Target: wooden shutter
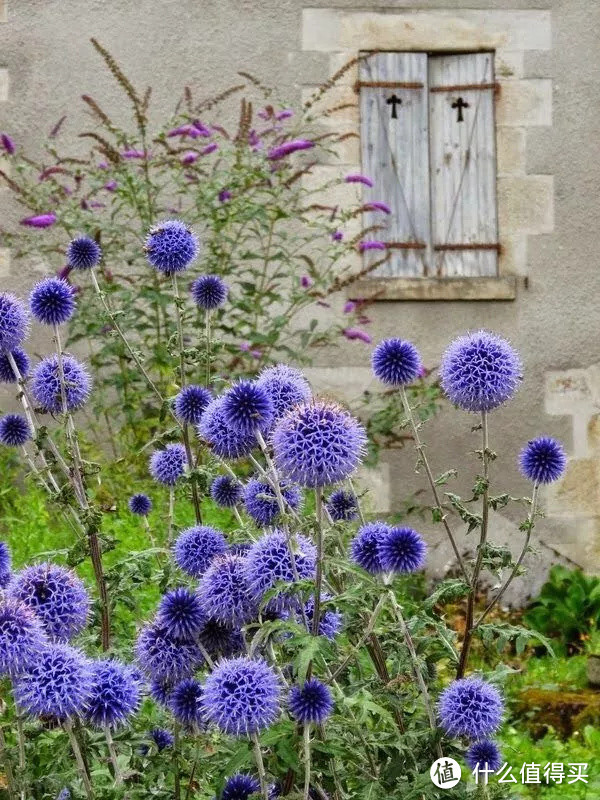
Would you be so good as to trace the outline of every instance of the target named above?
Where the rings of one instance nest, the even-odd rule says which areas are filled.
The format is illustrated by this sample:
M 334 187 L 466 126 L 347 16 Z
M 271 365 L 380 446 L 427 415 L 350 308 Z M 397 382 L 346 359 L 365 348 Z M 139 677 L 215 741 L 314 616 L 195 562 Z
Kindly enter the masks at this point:
M 497 246 L 496 165 L 494 115 L 494 66 L 492 53 L 429 56 L 429 116 L 431 195 L 432 206 L 433 275 L 450 277 L 467 276 L 492 276 L 497 274 L 498 251 Z
M 363 172 L 374 181 L 374 188 L 364 188 L 363 201 L 384 201 L 393 211 L 389 216 L 380 212 L 365 212 L 363 220 L 365 226 L 378 225 L 386 226 L 380 231 L 371 233 L 368 238 L 382 240 L 388 243 L 389 261 L 374 273 L 381 276 L 419 277 L 426 274 L 430 243 L 430 220 L 428 130 L 427 55 L 423 53 L 372 53 L 360 63 L 360 79 L 361 147 Z M 366 265 L 382 258 L 382 251 L 365 251 Z M 389 102 L 394 96 L 401 102 L 393 104 Z

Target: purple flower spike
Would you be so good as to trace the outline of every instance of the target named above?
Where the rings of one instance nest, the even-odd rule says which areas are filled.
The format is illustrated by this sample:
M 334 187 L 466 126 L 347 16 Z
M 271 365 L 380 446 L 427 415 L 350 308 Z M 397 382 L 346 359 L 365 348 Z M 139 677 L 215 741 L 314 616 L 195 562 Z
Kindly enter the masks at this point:
M 345 328 L 342 332 L 345 337 L 349 340 L 358 340 L 368 344 L 372 342 L 371 336 L 365 331 L 360 329 L 354 328 Z
M 349 174 L 345 176 L 345 183 L 359 183 L 369 187 L 373 187 L 373 181 L 368 177 L 364 175 L 360 174 Z
M 314 142 L 303 139 L 289 141 L 274 147 L 268 152 L 267 157 L 268 159 L 273 161 L 281 159 L 295 152 L 310 149 L 315 146 Z
M 373 250 L 377 250 L 382 251 L 387 249 L 386 243 L 381 241 L 375 240 L 368 241 L 364 240 L 358 243 L 358 248 L 359 252 L 363 252 Z
M 11 155 L 15 153 L 16 149 L 15 143 L 11 137 L 3 131 L 0 135 L 0 139 L 2 147 L 7 154 Z
M 39 228 L 41 229 L 50 227 L 56 223 L 57 215 L 51 212 L 46 214 L 34 215 L 20 220 L 20 224 L 28 227 Z

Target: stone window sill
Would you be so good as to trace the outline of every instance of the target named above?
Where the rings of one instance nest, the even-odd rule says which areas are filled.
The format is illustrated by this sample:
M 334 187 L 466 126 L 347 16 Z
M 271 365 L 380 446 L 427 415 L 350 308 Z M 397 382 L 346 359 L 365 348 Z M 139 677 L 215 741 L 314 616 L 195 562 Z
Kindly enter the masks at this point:
M 361 298 L 376 301 L 504 301 L 515 301 L 517 280 L 514 274 L 496 277 L 450 278 L 370 278 L 357 281 L 348 288 L 348 296 L 353 299 Z

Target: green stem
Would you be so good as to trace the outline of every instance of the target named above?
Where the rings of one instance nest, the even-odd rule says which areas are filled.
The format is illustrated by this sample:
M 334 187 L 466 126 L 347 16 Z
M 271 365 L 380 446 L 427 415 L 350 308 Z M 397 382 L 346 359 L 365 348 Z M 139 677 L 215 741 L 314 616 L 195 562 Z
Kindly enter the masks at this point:
M 123 783 L 123 777 L 119 767 L 117 754 L 111 732 L 109 727 L 107 725 L 104 729 L 105 736 L 110 758 L 112 764 L 114 777 L 116 786 Z
M 67 732 L 77 767 L 81 777 L 85 791 L 88 800 L 94 800 L 94 793 L 81 751 L 80 747 L 74 732 L 71 720 L 66 720 L 64 723 L 64 728 Z
M 174 727 L 173 759 L 174 777 L 174 800 L 180 800 L 181 796 L 181 792 L 180 761 L 179 757 L 180 741 L 180 726 L 178 722 L 175 722 Z
M 304 773 L 304 783 L 303 800 L 309 800 L 311 772 L 311 756 L 310 733 L 310 724 L 305 724 L 303 732 Z
M 3 729 L 0 725 L 0 753 L 2 754 L 7 784 L 7 791 L 9 800 L 15 800 L 16 796 L 15 782 L 11 764 L 7 749 L 6 741 Z
M 312 625 L 312 632 L 313 636 L 319 636 L 321 597 L 321 592 L 323 577 L 323 500 L 321 491 L 317 488 L 315 491 L 315 505 L 317 548 L 317 560 L 316 565 L 315 588 L 314 605 Z
M 263 759 L 258 735 L 255 731 L 251 736 L 254 747 L 254 753 L 259 779 L 261 795 L 265 800 L 269 800 L 269 791 L 266 778 L 266 773 Z

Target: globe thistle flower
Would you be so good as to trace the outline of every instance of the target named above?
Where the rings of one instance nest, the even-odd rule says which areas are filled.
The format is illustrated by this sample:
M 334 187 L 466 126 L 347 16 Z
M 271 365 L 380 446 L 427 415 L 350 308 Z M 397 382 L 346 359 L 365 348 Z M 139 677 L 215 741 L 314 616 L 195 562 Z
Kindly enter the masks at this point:
M 178 419 L 183 423 L 196 425 L 199 423 L 203 413 L 211 401 L 212 397 L 211 392 L 207 389 L 201 386 L 195 385 L 188 385 L 181 390 L 174 400 L 174 412 Z
M 83 630 L 87 622 L 90 605 L 90 599 L 84 584 L 73 571 L 52 563 L 44 563 L 27 567 L 15 575 L 7 590 L 9 596 L 24 603 L 37 615 L 50 638 L 59 641 L 68 641 Z
M 158 610 L 156 619 L 158 624 L 166 629 L 174 639 L 188 641 L 197 636 L 206 619 L 200 599 L 197 593 L 183 587 L 179 587 L 166 593 L 161 600 Z
M 173 681 L 165 680 L 158 680 L 154 679 L 150 681 L 149 688 L 149 694 L 158 704 L 166 708 L 169 706 L 170 697 L 174 686 Z
M 147 625 L 140 631 L 136 644 L 136 652 L 138 663 L 146 675 L 152 679 L 164 682 L 175 682 L 191 676 L 194 672 L 203 662 L 203 656 L 196 643 L 189 641 L 184 641 L 174 638 L 166 628 L 156 621 Z
M 227 544 L 225 538 L 221 532 L 209 526 L 200 525 L 189 528 L 183 531 L 176 540 L 173 549 L 174 560 L 181 569 L 192 577 L 197 578 L 204 574 L 215 557 L 224 554 L 227 550 Z
M 244 492 L 244 502 L 247 513 L 251 516 L 258 526 L 267 527 L 273 523 L 280 513 L 277 497 L 275 491 L 268 483 L 252 478 L 246 485 Z M 298 509 L 302 499 L 301 491 L 297 486 L 281 483 L 281 494 L 286 506 L 293 511 Z
M 208 274 L 199 276 L 192 284 L 191 289 L 191 293 L 194 301 L 199 308 L 206 311 L 211 311 L 215 310 L 224 304 L 227 298 L 229 289 L 223 280 L 217 275 Z
M 12 562 L 10 550 L 6 542 L 0 540 L 0 589 L 3 589 L 7 587 L 11 579 L 12 574 L 11 569 L 11 564 Z
M 352 521 L 358 517 L 358 501 L 353 492 L 340 489 L 333 492 L 326 503 L 326 508 L 333 522 L 342 521 Z
M 198 427 L 198 433 L 206 439 L 212 450 L 218 457 L 229 460 L 237 459 L 248 455 L 258 444 L 255 432 L 242 432 L 237 428 L 231 428 L 224 410 L 225 397 L 219 397 L 212 401 L 205 411 Z
M 493 410 L 510 399 L 518 388 L 522 367 L 518 354 L 505 339 L 487 331 L 483 330 L 461 336 L 452 342 L 443 355 L 440 367 L 441 386 L 451 402 L 464 410 L 475 412 L 480 412 Z
M 151 512 L 153 505 L 151 499 L 146 494 L 140 493 L 130 496 L 128 503 L 128 507 L 131 513 L 141 516 L 147 516 Z
M 31 388 L 34 399 L 47 413 L 60 413 L 63 409 L 59 363 L 57 355 L 52 355 L 41 360 L 33 371 Z M 90 376 L 84 366 L 73 357 L 63 353 L 62 360 L 67 410 L 74 411 L 82 407 L 89 397 L 92 385 Z
M 257 612 L 257 606 L 249 588 L 245 568 L 245 559 L 241 556 L 228 554 L 215 559 L 204 574 L 197 593 L 203 610 L 208 617 L 231 627 L 240 626 L 254 618 Z
M 95 267 L 100 261 L 102 254 L 100 246 L 92 238 L 85 236 L 80 236 L 71 240 L 67 249 L 67 263 L 71 268 L 85 270 Z
M 71 800 L 71 794 L 69 789 L 65 787 L 59 793 L 56 798 L 56 800 Z
M 17 377 L 10 363 L 7 352 L 0 352 L 0 383 L 8 383 L 12 384 L 17 382 Z M 11 353 L 17 367 L 19 373 L 24 379 L 28 375 L 30 368 L 30 360 L 26 352 L 18 346 Z
M 37 658 L 39 651 L 47 644 L 47 637 L 39 619 L 28 606 L 14 599 L 2 599 L 0 603 L 0 675 L 17 675 L 29 666 L 31 662 Z
M 471 744 L 465 755 L 465 760 L 470 769 L 473 771 L 477 768 L 481 770 L 486 769 L 495 772 L 501 767 L 503 762 L 501 754 L 497 744 L 493 741 L 489 740 L 482 740 Z
M 333 709 L 333 700 L 330 689 L 324 684 L 315 678 L 311 678 L 301 686 L 293 686 L 290 691 L 288 701 L 290 713 L 296 721 L 304 725 L 313 723 L 321 726 L 330 715 Z
M 288 366 L 284 364 L 279 364 L 275 366 L 263 369 L 257 379 L 257 385 L 265 391 L 270 398 L 274 409 L 274 420 L 278 421 L 289 411 L 298 405 L 309 402 L 313 396 L 308 382 L 300 370 Z
M 200 643 L 211 657 L 215 658 L 223 656 L 227 658 L 239 655 L 245 652 L 245 645 L 243 636 L 240 630 L 236 628 L 232 629 L 229 625 L 226 625 L 214 619 L 207 618 L 200 631 L 198 639 Z
M 228 552 L 234 555 L 243 556 L 245 557 L 251 548 L 253 543 L 252 541 L 245 541 L 243 542 L 238 542 L 229 544 L 228 548 Z
M 260 784 L 258 780 L 250 775 L 239 773 L 227 779 L 219 799 L 222 800 L 248 800 L 249 796 L 260 793 Z
M 89 698 L 91 690 L 91 671 L 89 662 L 80 651 L 67 644 L 50 644 L 38 651 L 37 656 L 30 664 L 13 682 L 15 700 L 19 708 L 33 716 L 42 717 L 52 717 L 61 721 L 82 712 Z
M 151 475 L 157 482 L 170 487 L 174 486 L 184 473 L 187 460 L 186 454 L 184 446 L 178 443 L 167 444 L 163 450 L 154 450 L 149 461 L 149 470 Z
M 133 671 L 130 667 L 115 660 L 100 660 L 92 664 L 91 671 L 91 691 L 85 707 L 85 718 L 96 728 L 115 728 L 124 724 L 139 708 L 141 699 L 140 685 L 135 679 Z
M 426 545 L 421 535 L 413 529 L 406 527 L 392 527 L 387 534 L 380 540 L 378 545 L 380 562 L 385 572 L 399 572 L 403 573 L 414 572 L 422 568 L 425 562 L 426 550 Z
M 522 474 L 534 484 L 547 484 L 558 480 L 565 471 L 567 461 L 566 454 L 562 445 L 559 441 L 550 437 L 540 437 L 528 442 L 521 452 L 519 458 L 519 464 Z
M 356 535 L 351 542 L 350 547 L 350 559 L 366 571 L 373 575 L 377 575 L 384 572 L 384 568 L 381 561 L 380 552 L 381 543 L 386 539 L 391 530 L 390 526 L 385 523 L 377 520 L 376 522 L 368 523 L 360 527 Z
M 244 488 L 239 482 L 235 481 L 228 475 L 224 475 L 216 477 L 211 485 L 210 492 L 211 497 L 218 506 L 229 508 L 236 506 L 244 498 Z
M 322 593 L 321 598 L 319 625 L 319 629 L 318 634 L 332 641 L 342 628 L 342 614 L 336 610 L 324 608 L 322 604 L 332 599 L 328 593 Z M 312 625 L 314 613 L 314 596 L 310 596 L 304 607 L 308 631 L 312 631 Z
M 201 684 L 196 680 L 192 678 L 187 678 L 178 683 L 172 690 L 169 700 L 169 706 L 175 718 L 188 728 L 195 729 L 204 726 L 204 721 L 201 704 L 203 693 Z
M 222 412 L 226 423 L 230 428 L 244 435 L 252 434 L 256 431 L 266 432 L 273 421 L 274 410 L 272 401 L 265 391 L 255 381 L 240 380 L 227 390 L 223 396 Z
M 32 438 L 32 432 L 29 423 L 25 417 L 19 414 L 8 414 L 0 418 L 0 443 L 6 446 L 13 447 L 21 447 Z
M 280 687 L 276 673 L 263 661 L 242 657 L 234 659 L 226 659 L 217 664 L 205 681 L 202 703 L 203 711 L 208 721 L 214 724 L 224 733 L 234 736 L 249 735 L 269 727 L 278 717 L 280 709 Z
M 375 376 L 386 385 L 400 387 L 411 383 L 419 375 L 422 365 L 420 357 L 416 348 L 411 342 L 402 340 L 398 338 L 392 338 L 379 342 L 372 354 L 372 366 Z
M 14 295 L 10 293 L 0 293 L 0 351 L 11 351 L 18 347 L 26 337 L 29 330 L 29 320 L 26 308 L 22 302 Z
M 157 270 L 170 274 L 185 271 L 197 256 L 199 247 L 197 238 L 189 228 L 182 222 L 178 220 L 171 220 L 162 223 L 151 229 L 146 240 L 145 248 L 148 262 Z
M 265 594 L 279 582 L 291 584 L 295 581 L 294 571 L 286 534 L 278 530 L 274 530 L 253 544 L 246 558 L 246 574 L 252 596 L 259 602 Z M 297 535 L 294 553 L 294 561 L 298 577 L 302 579 L 314 577 L 316 565 L 316 548 L 306 536 Z M 269 604 L 272 608 L 281 609 L 289 604 L 289 597 L 281 596 L 270 599 Z
M 276 466 L 284 477 L 301 486 L 315 488 L 341 481 L 350 476 L 359 465 L 366 440 L 364 429 L 349 413 L 335 404 L 318 401 L 300 406 L 290 412 L 278 422 L 272 436 L 272 442 Z
M 48 325 L 59 325 L 65 323 L 72 317 L 76 306 L 72 288 L 65 280 L 55 277 L 46 277 L 35 285 L 31 293 L 29 303 L 32 316 L 40 323 Z
M 154 742 L 159 752 L 174 745 L 174 737 L 169 731 L 160 728 L 156 728 L 150 731 L 150 736 Z
M 501 722 L 504 707 L 502 699 L 498 691 L 495 687 L 479 678 L 470 677 L 453 681 L 442 693 L 439 700 L 438 709 L 442 728 L 449 736 L 466 736 L 472 739 L 478 739 L 488 736 L 497 730 Z

